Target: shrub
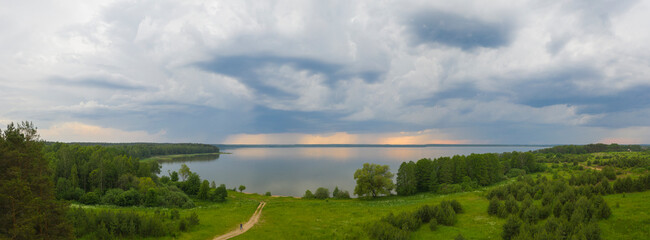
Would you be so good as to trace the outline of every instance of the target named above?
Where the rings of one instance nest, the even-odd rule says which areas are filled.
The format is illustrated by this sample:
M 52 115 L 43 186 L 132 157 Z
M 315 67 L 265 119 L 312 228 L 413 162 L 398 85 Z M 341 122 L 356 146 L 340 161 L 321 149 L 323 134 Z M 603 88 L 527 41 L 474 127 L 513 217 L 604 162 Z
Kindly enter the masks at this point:
M 366 231 L 368 234 L 370 239 L 385 240 L 405 240 L 409 239 L 410 232 L 397 228 L 390 224 L 384 221 L 376 221 L 366 226 Z
M 303 196 L 304 199 L 313 199 L 314 197 L 313 193 L 309 190 L 306 190 L 305 194 Z
M 269 191 L 268 190 L 265 194 L 265 196 L 272 196 L 271 192 Z
M 436 216 L 438 223 L 445 225 L 450 226 L 454 225 L 456 221 L 456 215 L 454 210 L 450 203 L 446 201 L 441 202 L 441 203 L 439 207 L 439 211 L 435 211 L 437 215 Z
M 118 189 L 114 188 L 115 189 L 110 189 L 106 191 L 106 192 L 102 198 L 102 203 L 107 204 L 118 205 L 117 203 L 120 196 L 124 191 L 122 189 Z
M 488 210 L 487 211 L 489 215 L 497 215 L 499 211 L 500 202 L 499 201 L 496 197 L 493 197 L 490 201 L 488 206 Z
M 131 190 L 123 192 L 120 194 L 117 200 L 117 205 L 122 206 L 131 206 L 140 205 L 141 195 L 136 189 L 131 189 Z
M 613 167 L 609 166 L 607 166 L 603 168 L 601 172 L 602 172 L 602 174 L 610 180 L 615 180 L 616 178 L 616 173 Z
M 84 204 L 92 205 L 97 204 L 100 202 L 100 197 L 94 192 L 87 192 L 80 198 L 80 202 Z
M 410 231 L 414 231 L 418 229 L 422 222 L 418 219 L 416 215 L 412 213 L 403 212 L 399 213 L 401 214 L 395 215 L 391 213 L 383 218 L 381 220 L 389 223 L 395 227 L 403 230 Z
M 522 169 L 515 168 L 511 168 L 507 173 L 506 175 L 508 178 L 512 178 L 525 175 L 526 173 L 526 171 Z
M 437 220 L 434 218 L 432 218 L 429 223 L 429 227 L 431 231 L 435 231 L 437 229 L 438 225 Z
M 421 222 L 426 223 L 430 222 L 433 219 L 435 219 L 435 212 L 434 214 L 433 208 L 428 205 L 424 205 L 417 210 L 415 214 L 416 216 Z
M 325 199 L 329 198 L 329 190 L 327 188 L 319 187 L 314 194 L 314 197 L 317 199 Z
M 455 213 L 458 214 L 463 212 L 463 209 L 460 203 L 455 199 L 453 199 L 450 204 L 451 204 L 452 208 L 453 208 Z
M 521 223 L 516 217 L 512 216 L 508 218 L 506 222 L 503 226 L 502 238 L 505 240 L 509 240 L 516 236 L 519 232 L 519 228 L 521 227 Z

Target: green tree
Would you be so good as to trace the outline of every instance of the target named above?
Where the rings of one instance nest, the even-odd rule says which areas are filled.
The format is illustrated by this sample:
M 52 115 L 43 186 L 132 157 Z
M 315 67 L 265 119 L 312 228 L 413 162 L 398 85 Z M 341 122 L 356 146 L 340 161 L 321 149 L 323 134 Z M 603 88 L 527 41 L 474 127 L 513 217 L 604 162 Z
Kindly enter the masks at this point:
M 214 189 L 210 189 L 208 192 L 208 198 L 213 201 L 217 202 L 221 202 L 226 200 L 228 193 L 227 195 L 227 190 L 225 184 L 220 184 L 220 186 Z
M 240 185 L 239 188 L 240 192 L 244 192 L 242 191 L 246 189 L 247 188 L 243 185 Z
M 319 187 L 314 194 L 314 197 L 317 199 L 325 199 L 329 198 L 329 190 L 327 188 Z
M 183 191 L 191 195 L 195 195 L 197 194 L 199 190 L 201 185 L 201 181 L 199 175 L 195 173 L 191 172 L 190 174 L 185 182 L 183 182 L 183 187 L 184 185 Z
M 158 205 L 156 193 L 155 189 L 151 188 L 149 188 L 146 193 L 144 202 L 145 206 L 149 207 L 153 207 Z
M 416 164 L 411 161 L 409 162 L 403 162 L 400 166 L 397 174 L 396 183 L 396 191 L 398 195 L 403 195 L 403 196 L 415 194 L 417 190 L 418 182 L 416 174 Z
M 394 188 L 394 184 L 392 180 L 393 174 L 389 170 L 389 165 L 380 165 L 374 164 L 364 163 L 363 168 L 356 170 L 354 177 L 356 181 L 356 185 L 354 193 L 359 196 L 370 196 L 375 197 L 381 194 L 389 195 Z
M 30 122 L 23 122 L 16 125 L 12 123 L 8 125 L 5 131 L 0 131 L 0 238 L 19 239 L 67 239 L 72 238 L 72 227 L 65 217 L 68 207 L 55 199 L 48 161 L 43 154 L 43 143 L 39 138 L 36 128 Z
M 433 163 L 431 159 L 424 158 L 417 161 L 415 165 L 415 169 L 416 181 L 417 192 L 427 192 L 430 188 L 430 183 L 431 173 L 434 167 Z M 406 194 L 409 195 L 411 194 Z
M 180 179 L 179 178 L 178 172 L 174 171 L 170 173 L 170 179 L 172 182 L 176 182 Z
M 77 165 L 75 164 L 73 164 L 70 175 L 70 179 L 72 187 L 75 188 L 79 187 L 78 178 L 78 174 Z
M 487 209 L 489 215 L 497 215 L 499 212 L 500 205 L 500 201 L 498 200 L 496 196 L 490 200 L 488 207 L 488 211 Z
M 513 238 L 517 235 L 519 234 L 519 230 L 521 226 L 521 221 L 515 217 L 513 216 L 512 216 L 508 218 L 506 222 L 503 226 L 502 238 L 505 240 L 509 240 Z
M 312 199 L 314 198 L 314 194 L 309 190 L 306 190 L 305 193 L 302 198 L 305 199 Z
M 208 180 L 203 180 L 203 181 L 200 187 L 197 197 L 204 200 L 208 198 L 208 192 L 210 189 L 210 184 Z
M 616 174 L 614 168 L 610 166 L 607 166 L 602 169 L 602 174 L 610 180 L 615 180 L 616 178 Z
M 183 163 L 181 166 L 180 170 L 178 172 L 182 180 L 183 181 L 184 181 L 190 176 L 191 172 L 189 168 L 186 164 Z M 173 180 L 173 175 L 172 178 Z

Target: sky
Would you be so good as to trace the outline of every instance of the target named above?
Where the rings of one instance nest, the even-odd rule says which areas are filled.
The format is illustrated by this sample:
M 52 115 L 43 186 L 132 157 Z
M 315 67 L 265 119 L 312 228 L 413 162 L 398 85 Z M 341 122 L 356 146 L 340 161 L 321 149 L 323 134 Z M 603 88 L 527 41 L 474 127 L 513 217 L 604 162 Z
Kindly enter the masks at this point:
M 650 5 L 649 0 L 489 1 L 348 1 L 173 1 L 161 0 L 139 1 L 18 1 L 0 0 L 0 128 L 11 122 L 30 121 L 36 125 L 42 138 L 49 141 L 146 142 L 190 142 L 244 144 L 533 144 L 650 143 Z

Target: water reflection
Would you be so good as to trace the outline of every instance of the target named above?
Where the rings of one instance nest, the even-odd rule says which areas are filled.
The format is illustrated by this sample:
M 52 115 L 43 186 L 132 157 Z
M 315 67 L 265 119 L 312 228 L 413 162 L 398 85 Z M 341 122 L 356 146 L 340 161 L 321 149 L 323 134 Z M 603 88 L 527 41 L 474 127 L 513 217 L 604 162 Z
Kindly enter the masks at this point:
M 184 161 L 192 171 L 196 172 L 204 179 L 214 181 L 218 184 L 223 183 L 229 188 L 245 185 L 248 192 L 264 193 L 268 191 L 277 195 L 302 196 L 305 190 L 309 189 L 313 191 L 319 187 L 326 187 L 332 190 L 335 186 L 353 192 L 355 182 L 352 174 L 366 162 L 389 165 L 391 172 L 396 173 L 401 162 L 426 158 L 434 158 L 462 154 L 496 152 L 525 151 L 536 149 L 539 147 L 521 147 L 517 146 L 503 147 L 464 146 L 462 147 L 417 147 L 409 148 L 387 147 L 323 147 L 241 148 L 227 149 L 231 154 L 224 154 L 219 156 L 219 161 L 208 160 L 204 159 L 200 161 Z M 162 173 L 167 173 L 167 170 L 176 171 L 180 168 L 181 162 L 164 162 L 162 166 Z

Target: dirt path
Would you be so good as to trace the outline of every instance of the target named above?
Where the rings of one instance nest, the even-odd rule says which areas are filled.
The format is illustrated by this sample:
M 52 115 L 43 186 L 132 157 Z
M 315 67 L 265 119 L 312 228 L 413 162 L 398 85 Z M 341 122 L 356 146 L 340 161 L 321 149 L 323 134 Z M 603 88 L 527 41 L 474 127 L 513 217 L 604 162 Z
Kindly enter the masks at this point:
M 224 240 L 229 239 L 244 233 L 254 226 L 258 221 L 262 212 L 262 210 L 266 203 L 261 201 L 256 210 L 249 220 L 249 221 L 244 224 L 243 223 L 243 227 L 240 231 L 239 226 L 234 230 L 225 234 L 216 237 L 212 240 Z

